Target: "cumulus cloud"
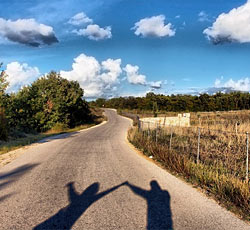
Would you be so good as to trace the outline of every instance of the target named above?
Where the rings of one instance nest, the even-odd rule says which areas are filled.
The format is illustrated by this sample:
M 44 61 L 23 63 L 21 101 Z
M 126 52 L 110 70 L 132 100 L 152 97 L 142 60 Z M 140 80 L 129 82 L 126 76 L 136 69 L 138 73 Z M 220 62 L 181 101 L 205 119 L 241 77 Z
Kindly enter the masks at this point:
M 231 79 L 225 82 L 222 82 L 223 78 L 217 79 L 216 80 L 214 86 L 215 84 L 215 88 L 221 88 L 221 87 L 230 89 L 236 91 L 250 91 L 250 78 L 247 77 L 242 79 L 236 80 Z
M 220 15 L 218 17 L 211 27 L 207 28 L 203 32 L 208 38 L 210 40 L 215 44 L 219 44 L 227 42 L 234 42 L 245 43 L 250 42 L 250 1 L 247 2 L 247 3 L 237 8 L 232 9 L 229 13 L 223 13 Z
M 69 19 L 68 23 L 75 26 L 83 25 L 88 24 L 92 24 L 93 22 L 93 20 L 87 16 L 84 12 L 81 12 L 75 15 L 71 18 Z
M 110 26 L 103 28 L 102 29 L 99 25 L 93 24 L 95 25 L 89 25 L 84 29 L 76 30 L 72 31 L 78 35 L 82 36 L 87 37 L 91 40 L 100 41 L 98 40 L 110 39 L 112 37 L 111 28 Z
M 136 85 L 145 85 L 147 84 L 146 77 L 145 75 L 142 75 L 138 73 L 139 71 L 139 67 L 135 65 L 136 66 L 130 65 L 132 64 L 127 64 L 125 68 L 122 69 L 126 72 L 127 79 L 129 83 Z
M 72 67 L 72 71 L 60 71 L 61 76 L 69 80 L 75 80 L 79 82 L 80 86 L 84 89 L 84 93 L 85 97 L 89 98 L 106 97 L 115 92 L 119 83 L 119 77 L 122 71 L 121 66 L 121 59 L 108 59 L 100 63 L 100 62 L 93 57 L 85 55 L 86 54 L 82 54 L 75 58 Z
M 209 18 L 208 14 L 204 11 L 201 11 L 198 15 L 198 21 L 203 22 L 210 21 Z
M 27 65 L 29 64 L 24 63 L 22 64 L 18 62 L 13 62 L 8 64 L 7 63 L 6 72 L 7 76 L 8 74 L 7 80 L 9 83 L 9 85 L 7 89 L 8 92 L 13 92 L 18 90 L 23 86 L 29 84 L 41 75 L 38 68 L 36 67 L 31 67 Z
M 122 69 L 125 71 L 127 81 L 131 84 L 134 85 L 150 86 L 151 90 L 157 90 L 162 88 L 162 85 L 165 83 L 162 81 L 147 81 L 146 76 L 141 74 L 139 74 L 139 67 L 136 65 L 127 64 L 125 68 Z
M 170 37 L 175 35 L 175 29 L 172 28 L 172 24 L 171 23 L 165 24 L 165 16 L 163 15 L 157 15 L 159 16 L 154 16 L 150 18 L 146 18 L 142 19 L 138 22 L 136 22 L 134 27 L 130 29 L 135 30 L 135 35 L 145 37 Z
M 42 24 L 37 23 L 34 19 L 19 19 L 15 21 L 7 20 L 0 18 L 0 36 L 9 40 L 13 42 L 15 42 L 30 46 L 37 47 L 41 46 L 42 45 L 50 45 L 59 41 L 56 37 L 52 27 Z
M 223 81 L 223 77 L 216 79 L 213 87 L 208 88 L 204 89 L 200 89 L 199 93 L 197 90 L 197 94 L 206 93 L 210 94 L 214 94 L 218 92 L 227 93 L 233 92 L 237 91 L 248 92 L 250 91 L 250 78 L 244 78 L 237 80 L 230 79 L 227 81 Z

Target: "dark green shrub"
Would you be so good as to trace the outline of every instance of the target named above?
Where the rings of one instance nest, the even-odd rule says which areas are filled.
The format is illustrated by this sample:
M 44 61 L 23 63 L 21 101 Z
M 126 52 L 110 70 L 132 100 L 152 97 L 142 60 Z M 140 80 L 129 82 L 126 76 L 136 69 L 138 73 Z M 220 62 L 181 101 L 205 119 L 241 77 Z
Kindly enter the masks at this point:
M 4 114 L 4 110 L 0 108 L 0 140 L 2 140 L 6 141 L 8 137 L 8 133 L 7 122 Z

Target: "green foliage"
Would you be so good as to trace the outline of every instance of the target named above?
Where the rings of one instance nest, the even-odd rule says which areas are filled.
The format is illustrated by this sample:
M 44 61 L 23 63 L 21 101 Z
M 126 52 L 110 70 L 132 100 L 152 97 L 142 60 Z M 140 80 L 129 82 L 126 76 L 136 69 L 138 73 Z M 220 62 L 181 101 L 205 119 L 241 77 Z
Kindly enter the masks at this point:
M 106 99 L 102 98 L 98 98 L 95 102 L 95 106 L 99 107 L 103 107 L 105 105 L 106 101 Z
M 8 135 L 7 122 L 4 114 L 4 110 L 2 109 L 0 109 L 0 140 L 2 140 L 6 141 L 8 137 Z
M 158 109 L 158 107 L 157 102 L 153 102 L 153 109 L 154 117 L 157 117 Z
M 122 109 L 146 111 L 155 111 L 155 114 L 157 114 L 157 110 L 161 111 L 178 112 L 183 112 L 214 111 L 244 110 L 250 109 L 250 94 L 241 92 L 233 92 L 225 94 L 221 93 L 220 92 L 214 95 L 202 94 L 198 96 L 186 95 L 173 95 L 169 96 L 167 95 L 157 95 L 151 92 L 144 97 L 125 97 L 113 98 L 109 100 L 103 101 L 105 107 L 109 107 L 118 109 Z M 100 99 L 98 99 L 94 104 L 98 103 Z
M 5 91 L 8 86 L 8 84 L 7 79 L 6 81 L 7 76 L 4 70 L 3 69 L 0 73 L 0 140 L 7 140 L 8 136 L 8 132 L 7 121 L 5 117 L 4 106 L 6 100 L 6 96 Z M 2 67 L 2 63 L 0 63 L 0 68 Z
M 56 123 L 52 128 L 51 131 L 54 132 L 60 132 L 64 131 L 68 129 L 68 126 L 66 124 L 62 123 L 58 123 L 60 122 Z
M 23 88 L 16 94 L 8 95 L 8 99 L 6 105 L 6 116 L 8 120 L 9 126 L 29 133 L 32 130 L 39 132 L 51 129 L 58 123 L 64 124 L 66 126 L 71 128 L 75 126 L 80 125 L 87 122 L 91 119 L 90 112 L 87 102 L 82 99 L 83 95 L 83 91 L 76 81 L 69 81 L 63 78 L 58 74 L 53 72 L 37 80 L 29 86 Z
M 6 79 L 7 77 L 7 76 L 4 70 L 2 70 L 0 74 L 0 100 L 1 98 L 5 92 L 6 88 L 8 87 L 8 83 Z M 0 64 L 0 68 L 1 68 L 3 64 L 1 62 Z

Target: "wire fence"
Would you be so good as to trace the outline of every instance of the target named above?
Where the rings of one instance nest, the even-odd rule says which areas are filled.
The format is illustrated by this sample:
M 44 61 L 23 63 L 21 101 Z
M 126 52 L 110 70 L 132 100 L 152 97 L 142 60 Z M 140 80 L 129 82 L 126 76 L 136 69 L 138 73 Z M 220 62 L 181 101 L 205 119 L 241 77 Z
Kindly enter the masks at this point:
M 206 165 L 214 167 L 224 174 L 229 174 L 244 180 L 249 181 L 249 133 L 231 132 L 220 130 L 216 130 L 207 128 L 195 127 L 164 126 L 163 125 L 152 122 L 138 120 L 138 129 L 143 135 L 143 137 L 155 142 L 160 145 L 164 145 L 170 151 L 174 151 L 180 154 L 184 154 L 198 164 L 202 163 Z

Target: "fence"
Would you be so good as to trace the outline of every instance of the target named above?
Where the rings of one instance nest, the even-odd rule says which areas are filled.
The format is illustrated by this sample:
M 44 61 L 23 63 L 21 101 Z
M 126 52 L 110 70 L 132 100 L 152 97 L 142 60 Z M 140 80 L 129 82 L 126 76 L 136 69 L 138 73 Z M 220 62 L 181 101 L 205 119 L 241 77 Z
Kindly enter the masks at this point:
M 230 174 L 248 182 L 249 178 L 249 133 L 230 132 L 197 127 L 183 127 L 171 126 L 167 127 L 160 124 L 155 125 L 147 122 L 139 120 L 138 125 L 139 131 L 142 132 L 143 136 L 160 145 L 163 145 L 169 149 L 169 151 L 174 151 L 180 154 L 184 154 L 190 158 L 198 164 L 202 163 L 209 166 L 215 167 L 225 174 Z

